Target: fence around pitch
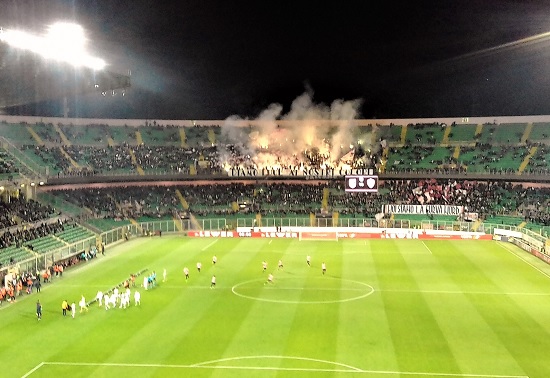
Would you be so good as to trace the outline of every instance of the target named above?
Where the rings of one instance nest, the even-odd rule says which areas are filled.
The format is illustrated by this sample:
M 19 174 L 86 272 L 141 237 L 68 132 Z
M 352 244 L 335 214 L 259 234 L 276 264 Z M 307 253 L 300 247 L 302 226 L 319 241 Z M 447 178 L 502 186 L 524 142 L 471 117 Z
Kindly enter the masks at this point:
M 474 231 L 494 234 L 494 228 L 516 231 L 546 244 L 547 238 L 541 233 L 537 233 L 530 230 L 509 225 L 427 220 L 420 221 L 404 220 L 383 220 L 379 222 L 373 219 L 363 218 L 345 218 L 336 220 L 310 217 L 298 218 L 271 218 L 265 217 L 258 220 L 251 218 L 240 218 L 230 221 L 223 218 L 204 219 L 164 220 L 144 222 L 127 225 L 104 232 L 99 235 L 104 246 L 106 246 L 149 233 L 184 233 L 189 230 L 225 230 L 237 227 L 273 227 L 277 226 L 288 227 L 365 227 L 420 228 L 427 228 L 440 230 L 469 232 Z M 40 271 L 58 261 L 64 260 L 90 249 L 97 244 L 97 237 L 91 237 L 46 253 L 37 253 L 34 257 L 15 263 L 21 271 Z M 0 269 L 0 276 L 10 269 L 13 265 Z
M 278 226 L 285 227 L 370 227 L 415 229 L 423 229 L 428 228 L 436 230 L 458 231 L 469 232 L 485 232 L 485 225 L 482 223 L 435 220 L 407 220 L 401 219 L 395 220 L 387 219 L 383 219 L 379 221 L 369 218 L 342 218 L 338 219 L 332 218 L 317 218 L 313 217 L 297 218 L 274 218 L 262 217 L 261 219 L 245 218 L 238 218 L 234 224 L 237 227 L 274 227 Z

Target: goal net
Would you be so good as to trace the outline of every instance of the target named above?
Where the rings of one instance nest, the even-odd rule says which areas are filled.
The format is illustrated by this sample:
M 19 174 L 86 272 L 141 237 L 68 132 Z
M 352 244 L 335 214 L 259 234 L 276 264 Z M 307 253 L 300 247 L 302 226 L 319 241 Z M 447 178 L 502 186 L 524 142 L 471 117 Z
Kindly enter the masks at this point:
M 300 231 L 299 234 L 299 239 L 300 241 L 305 240 L 323 240 L 338 241 L 338 236 L 337 232 L 332 232 L 326 231 L 328 232 L 314 231 Z

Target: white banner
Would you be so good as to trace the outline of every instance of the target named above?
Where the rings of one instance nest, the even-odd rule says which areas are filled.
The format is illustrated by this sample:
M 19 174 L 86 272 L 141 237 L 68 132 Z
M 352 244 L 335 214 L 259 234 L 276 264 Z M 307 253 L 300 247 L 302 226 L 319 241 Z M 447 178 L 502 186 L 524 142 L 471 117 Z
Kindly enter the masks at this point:
M 457 216 L 463 213 L 463 206 L 441 205 L 420 205 L 388 204 L 384 205 L 382 211 L 387 214 L 413 214 L 436 215 L 450 215 Z

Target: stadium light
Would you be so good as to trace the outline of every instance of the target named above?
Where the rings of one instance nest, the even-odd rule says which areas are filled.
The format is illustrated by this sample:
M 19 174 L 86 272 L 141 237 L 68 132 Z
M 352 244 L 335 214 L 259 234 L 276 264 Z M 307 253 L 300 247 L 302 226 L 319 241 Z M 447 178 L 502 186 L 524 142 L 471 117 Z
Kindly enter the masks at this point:
M 48 27 L 47 33 L 43 36 L 36 35 L 23 31 L 3 29 L 0 33 L 0 41 L 4 42 L 14 47 L 31 51 L 49 59 L 55 60 L 68 63 L 76 67 L 84 67 L 96 70 L 102 70 L 106 65 L 104 60 L 90 55 L 86 50 L 86 39 L 84 34 L 84 30 L 80 25 L 63 22 L 58 22 Z

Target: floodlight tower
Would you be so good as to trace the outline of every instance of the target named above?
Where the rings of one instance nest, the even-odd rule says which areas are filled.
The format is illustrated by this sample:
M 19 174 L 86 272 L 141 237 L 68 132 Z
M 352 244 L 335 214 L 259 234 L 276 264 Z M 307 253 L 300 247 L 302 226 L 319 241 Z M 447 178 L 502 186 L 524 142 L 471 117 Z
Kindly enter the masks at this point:
M 16 73 L 10 86 L 14 91 L 3 91 L 9 94 L 0 100 L 0 107 L 6 107 L 53 99 L 62 99 L 63 113 L 66 118 L 69 112 L 67 94 L 75 95 L 91 93 L 104 93 L 130 87 L 130 77 L 108 71 L 106 62 L 102 59 L 91 55 L 86 48 L 87 41 L 83 28 L 78 24 L 59 22 L 48 27 L 45 35 L 37 35 L 23 31 L 0 28 L 0 46 L 4 44 L 19 51 L 18 54 L 30 57 L 32 72 L 21 71 L 20 65 L 14 62 L 12 69 Z M 3 86 L 0 81 L 0 93 Z M 7 99 L 8 95 L 16 98 Z M 19 80 L 15 79 L 19 75 Z

